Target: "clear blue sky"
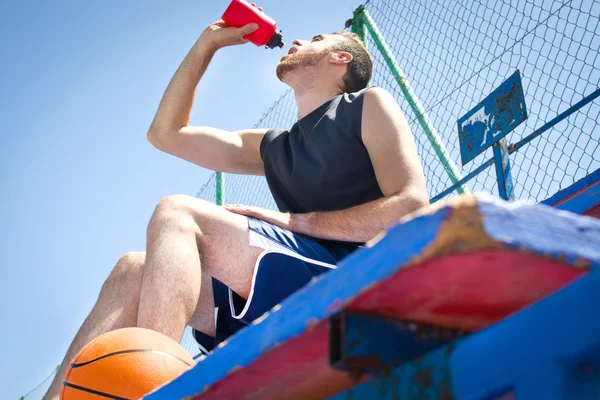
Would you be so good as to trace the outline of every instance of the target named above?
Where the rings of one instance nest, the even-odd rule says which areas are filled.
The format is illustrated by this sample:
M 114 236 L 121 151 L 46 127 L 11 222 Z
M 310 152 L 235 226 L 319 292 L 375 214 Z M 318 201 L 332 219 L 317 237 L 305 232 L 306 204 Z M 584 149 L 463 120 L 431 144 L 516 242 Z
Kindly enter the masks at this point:
M 1 2 L 0 9 L 0 87 L 2 91 L 0 129 L 1 240 L 0 297 L 1 342 L 4 346 L 0 379 L 1 399 L 17 399 L 42 380 L 59 363 L 78 327 L 93 306 L 102 283 L 120 256 L 130 250 L 144 250 L 146 225 L 157 202 L 165 196 L 178 193 L 194 195 L 208 177 L 210 172 L 157 151 L 146 140 L 146 132 L 165 88 L 182 59 L 207 24 L 219 18 L 229 2 L 225 0 L 151 2 L 138 0 L 90 2 L 68 1 Z M 274 69 L 284 50 L 268 50 L 250 45 L 220 51 L 199 87 L 191 122 L 233 130 L 252 126 L 286 88 L 275 76 Z M 341 29 L 360 0 L 307 0 L 296 2 L 266 0 L 258 3 L 277 20 L 289 45 L 294 38 L 309 38 L 318 33 Z

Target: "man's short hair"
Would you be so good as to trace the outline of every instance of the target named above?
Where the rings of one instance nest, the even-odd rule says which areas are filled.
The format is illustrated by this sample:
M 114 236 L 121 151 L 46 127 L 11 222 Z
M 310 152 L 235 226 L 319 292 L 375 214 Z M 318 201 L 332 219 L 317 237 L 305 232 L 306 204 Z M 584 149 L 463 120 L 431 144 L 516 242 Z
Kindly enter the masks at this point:
M 342 37 L 332 47 L 333 50 L 338 50 L 347 52 L 351 54 L 353 58 L 348 65 L 347 73 L 344 75 L 343 80 L 346 92 L 351 93 L 359 91 L 366 88 L 372 76 L 373 64 L 370 54 L 358 35 L 348 31 L 343 30 L 332 33 Z

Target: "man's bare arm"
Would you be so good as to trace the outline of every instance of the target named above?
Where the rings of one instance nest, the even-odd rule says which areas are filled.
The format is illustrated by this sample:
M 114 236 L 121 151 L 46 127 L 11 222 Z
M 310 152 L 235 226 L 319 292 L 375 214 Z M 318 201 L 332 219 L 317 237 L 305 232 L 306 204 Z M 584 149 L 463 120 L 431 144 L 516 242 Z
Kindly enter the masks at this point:
M 254 129 L 232 132 L 206 126 L 190 126 L 190 116 L 196 89 L 211 60 L 218 49 L 227 46 L 246 43 L 242 37 L 256 29 L 250 25 L 240 28 L 227 27 L 220 21 L 207 27 L 185 58 L 169 83 L 147 135 L 149 141 L 158 149 L 206 168 L 219 171 L 233 173 L 263 175 L 263 166 L 259 151 L 260 143 L 265 133 L 265 129 Z
M 382 231 L 388 229 L 403 216 L 429 204 L 425 181 L 417 150 L 408 124 L 400 108 L 393 97 L 382 88 L 370 88 L 365 94 L 362 118 L 362 137 L 372 162 L 377 180 L 384 197 L 377 200 L 344 210 L 291 215 L 291 227 L 293 231 L 319 238 L 355 242 L 366 242 Z

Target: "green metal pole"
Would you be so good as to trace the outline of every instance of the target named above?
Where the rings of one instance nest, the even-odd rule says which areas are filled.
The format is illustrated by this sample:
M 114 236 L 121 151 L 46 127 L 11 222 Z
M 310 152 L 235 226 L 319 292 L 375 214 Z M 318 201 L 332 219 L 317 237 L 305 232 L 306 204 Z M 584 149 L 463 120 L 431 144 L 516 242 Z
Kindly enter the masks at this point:
M 399 85 L 404 95 L 416 116 L 427 137 L 453 183 L 457 182 L 462 178 L 459 171 L 433 125 L 426 112 L 412 88 L 405 74 L 394 57 L 391 50 L 380 33 L 374 21 L 363 5 L 355 11 L 355 21 L 358 20 L 358 25 L 364 26 L 371 35 L 374 41 Z M 461 194 L 468 194 L 470 192 L 466 185 L 462 185 L 456 189 Z M 357 28 L 359 36 L 361 28 Z
M 364 22 L 361 17 L 361 14 L 365 6 L 359 6 L 354 12 L 354 18 L 352 24 L 352 32 L 358 35 L 363 43 L 366 47 L 368 46 L 367 31 Z
M 221 172 L 217 172 L 216 175 L 216 204 L 221 206 L 224 204 L 225 194 L 225 178 L 223 173 Z

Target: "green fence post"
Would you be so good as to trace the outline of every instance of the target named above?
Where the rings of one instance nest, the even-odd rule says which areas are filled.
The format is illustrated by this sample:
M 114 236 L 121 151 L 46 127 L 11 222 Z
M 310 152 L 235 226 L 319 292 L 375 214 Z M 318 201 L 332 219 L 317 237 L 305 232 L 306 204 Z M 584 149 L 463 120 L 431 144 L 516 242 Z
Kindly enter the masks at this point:
M 364 22 L 361 17 L 364 6 L 359 6 L 354 12 L 354 17 L 351 23 L 352 23 L 351 28 L 352 32 L 358 35 L 366 48 L 368 46 L 367 31 Z
M 379 31 L 375 22 L 364 6 L 360 6 L 355 12 L 354 22 L 358 21 L 359 26 L 355 28 L 353 24 L 353 32 L 356 28 L 356 32 L 366 42 L 366 30 L 370 33 L 377 47 L 382 55 L 400 87 L 405 97 L 416 116 L 427 137 L 453 183 L 457 183 L 462 177 L 455 164 L 433 125 L 426 112 L 412 88 L 405 74 L 394 57 L 388 45 Z M 465 184 L 456 189 L 461 194 L 471 193 Z
M 216 204 L 221 206 L 224 204 L 225 194 L 225 178 L 223 173 L 221 172 L 217 172 L 216 175 Z

